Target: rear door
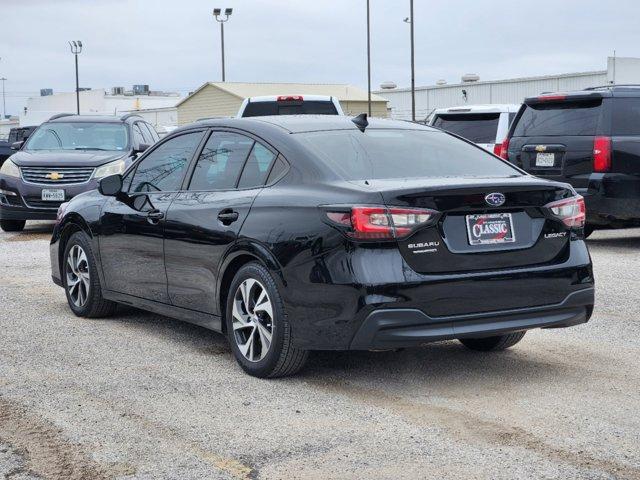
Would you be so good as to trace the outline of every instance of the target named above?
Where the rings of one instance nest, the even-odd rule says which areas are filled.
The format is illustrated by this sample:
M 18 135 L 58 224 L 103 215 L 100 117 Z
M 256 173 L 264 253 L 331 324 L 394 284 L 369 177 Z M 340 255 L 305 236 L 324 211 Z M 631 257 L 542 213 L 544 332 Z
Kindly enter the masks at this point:
M 248 214 L 254 199 L 266 181 L 277 154 L 274 150 L 252 137 L 229 131 L 213 131 L 210 136 L 196 163 L 185 191 L 181 192 L 172 204 L 168 213 L 165 239 L 165 257 L 169 296 L 173 305 L 220 316 L 216 293 L 217 275 L 226 251 L 237 239 L 241 228 Z
M 493 152 L 495 145 L 499 127 L 501 115 L 498 111 L 494 113 L 457 113 L 437 114 L 432 124 L 434 126 L 463 137 L 477 144 L 488 151 Z
M 594 139 L 596 135 L 608 135 L 607 105 L 608 99 L 598 95 L 561 96 L 550 100 L 528 100 L 516 120 L 509 146 L 509 159 L 525 170 L 535 175 L 551 179 L 568 182 L 577 188 L 586 188 L 588 184 L 588 177 L 592 172 Z

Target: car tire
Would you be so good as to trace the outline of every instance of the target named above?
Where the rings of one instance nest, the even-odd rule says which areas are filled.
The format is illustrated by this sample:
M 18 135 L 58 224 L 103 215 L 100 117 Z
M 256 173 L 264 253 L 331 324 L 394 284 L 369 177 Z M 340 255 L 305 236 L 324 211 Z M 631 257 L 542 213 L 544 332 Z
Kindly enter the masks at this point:
M 588 238 L 595 230 L 595 229 L 592 225 L 588 225 L 588 224 L 584 226 L 584 238 Z
M 0 220 L 0 227 L 3 231 L 8 232 L 18 232 L 23 230 L 25 226 L 26 222 L 25 220 L 8 220 Z
M 236 360 L 244 371 L 250 375 L 261 378 L 271 378 L 289 376 L 298 372 L 304 365 L 308 356 L 308 351 L 294 347 L 292 341 L 291 328 L 282 299 L 272 275 L 261 263 L 253 262 L 245 265 L 236 274 L 227 293 L 225 319 L 227 336 Z
M 504 350 L 513 346 L 521 340 L 527 331 L 520 331 L 504 335 L 480 338 L 462 338 L 458 340 L 469 349 L 477 351 L 499 351 Z
M 117 304 L 103 298 L 101 286 L 96 263 L 89 238 L 84 232 L 76 232 L 71 236 L 66 245 L 61 266 L 61 274 L 66 295 L 69 306 L 75 315 L 82 317 L 93 318 L 105 317 L 114 314 L 117 308 Z

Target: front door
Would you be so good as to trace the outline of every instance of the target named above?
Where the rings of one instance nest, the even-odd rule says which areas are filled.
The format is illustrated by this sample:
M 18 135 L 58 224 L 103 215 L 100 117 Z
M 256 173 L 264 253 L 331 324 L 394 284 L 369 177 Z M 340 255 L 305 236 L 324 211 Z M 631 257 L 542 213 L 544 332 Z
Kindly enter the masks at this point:
M 124 182 L 128 198 L 121 200 L 113 198 L 106 202 L 101 215 L 99 244 L 102 267 L 107 289 L 162 303 L 169 303 L 164 262 L 164 233 L 168 209 L 180 189 L 188 166 L 203 136 L 203 132 L 199 131 L 168 138 L 142 158 L 133 171 L 129 172 Z
M 251 138 L 234 132 L 219 132 L 213 131 L 194 167 L 188 190 L 179 194 L 170 207 L 165 230 L 165 259 L 170 300 L 174 305 L 215 315 L 220 315 L 216 290 L 218 272 L 227 250 L 237 239 L 243 223 L 249 213 L 252 203 L 267 179 L 271 166 L 276 157 L 275 152 Z

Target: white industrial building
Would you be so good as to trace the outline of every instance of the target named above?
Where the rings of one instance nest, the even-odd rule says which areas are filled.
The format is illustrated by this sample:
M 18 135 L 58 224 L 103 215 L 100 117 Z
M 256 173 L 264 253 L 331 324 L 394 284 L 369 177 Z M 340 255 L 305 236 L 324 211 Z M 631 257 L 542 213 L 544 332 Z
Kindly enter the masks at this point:
M 135 86 L 147 88 L 136 88 L 130 91 L 126 91 L 121 87 L 116 87 L 109 90 L 103 89 L 84 90 L 80 92 L 80 113 L 87 115 L 111 115 L 142 110 L 153 109 L 172 108 L 182 99 L 178 93 L 170 93 L 149 91 L 147 86 Z M 31 125 L 38 125 L 54 115 L 60 113 L 77 113 L 76 92 L 52 94 L 44 89 L 41 96 L 29 98 L 23 111 L 20 116 L 20 125 L 24 126 Z
M 440 80 L 436 85 L 415 87 L 416 119 L 421 120 L 427 118 L 434 109 L 467 105 L 490 104 L 520 104 L 525 97 L 538 95 L 543 92 L 578 90 L 590 87 L 611 84 L 640 84 L 640 58 L 609 57 L 606 70 L 499 80 L 481 81 L 477 75 L 467 74 L 460 83 L 450 84 Z M 392 118 L 411 119 L 411 88 L 381 88 L 376 94 L 389 100 L 390 114 Z M 381 86 L 395 86 L 389 82 Z

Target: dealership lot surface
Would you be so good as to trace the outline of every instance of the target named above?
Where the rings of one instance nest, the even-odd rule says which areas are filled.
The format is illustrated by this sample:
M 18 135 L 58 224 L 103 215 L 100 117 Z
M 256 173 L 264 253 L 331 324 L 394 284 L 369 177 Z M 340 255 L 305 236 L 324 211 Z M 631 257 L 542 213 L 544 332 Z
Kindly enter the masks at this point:
M 221 336 L 195 326 L 129 309 L 110 319 L 93 320 L 77 318 L 68 309 L 63 292 L 49 280 L 48 244 L 50 224 L 30 224 L 24 234 L 0 234 L 0 475 L 15 479 L 194 478 L 640 478 L 640 343 L 638 332 L 640 325 L 640 230 L 596 232 L 590 241 L 597 283 L 597 307 L 590 323 L 570 329 L 529 332 L 522 342 L 506 353 L 482 355 L 468 351 L 455 342 L 438 343 L 422 349 L 377 353 L 317 353 L 300 376 L 270 382 L 243 375 Z

